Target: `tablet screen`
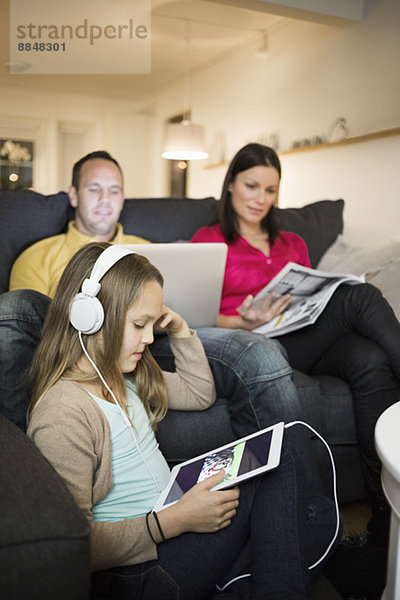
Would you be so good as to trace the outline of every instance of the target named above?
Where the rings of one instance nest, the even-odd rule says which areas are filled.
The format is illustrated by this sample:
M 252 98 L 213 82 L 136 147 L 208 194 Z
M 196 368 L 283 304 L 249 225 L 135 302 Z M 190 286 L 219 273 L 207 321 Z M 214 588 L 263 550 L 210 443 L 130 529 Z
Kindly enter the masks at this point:
M 172 469 L 170 483 L 161 495 L 155 509 L 160 509 L 176 501 L 197 483 L 216 473 L 222 469 L 225 471 L 225 477 L 214 489 L 220 489 L 235 485 L 243 480 L 275 467 L 279 464 L 283 428 L 283 424 L 277 424 L 276 426 L 260 431 L 203 455 L 176 466 Z

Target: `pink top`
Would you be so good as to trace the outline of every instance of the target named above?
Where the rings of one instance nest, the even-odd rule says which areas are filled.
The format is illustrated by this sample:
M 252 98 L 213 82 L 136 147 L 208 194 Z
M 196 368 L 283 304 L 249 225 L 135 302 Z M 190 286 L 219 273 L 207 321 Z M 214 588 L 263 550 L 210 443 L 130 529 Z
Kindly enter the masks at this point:
M 220 313 L 226 315 L 238 315 L 236 308 L 240 306 L 248 294 L 256 294 L 290 261 L 309 267 L 311 266 L 306 245 L 303 239 L 295 233 L 281 231 L 270 250 L 269 258 L 260 250 L 253 247 L 241 236 L 232 244 L 228 244 L 228 253 L 221 300 Z M 225 242 L 220 226 L 216 225 L 210 227 L 202 227 L 193 237 L 192 242 L 198 243 L 207 242 Z

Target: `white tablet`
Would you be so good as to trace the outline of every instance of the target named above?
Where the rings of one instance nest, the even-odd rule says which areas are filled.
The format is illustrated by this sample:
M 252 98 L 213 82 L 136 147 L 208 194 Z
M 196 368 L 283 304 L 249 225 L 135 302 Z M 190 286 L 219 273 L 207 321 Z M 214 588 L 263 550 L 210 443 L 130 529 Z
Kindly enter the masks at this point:
M 154 508 L 156 512 L 176 502 L 190 489 L 197 483 L 223 469 L 225 473 L 224 479 L 211 489 L 214 490 L 232 487 L 245 480 L 275 468 L 279 466 L 284 428 L 284 423 L 280 422 L 272 426 L 215 449 L 200 456 L 193 458 L 173 467 L 168 484 L 159 497 Z

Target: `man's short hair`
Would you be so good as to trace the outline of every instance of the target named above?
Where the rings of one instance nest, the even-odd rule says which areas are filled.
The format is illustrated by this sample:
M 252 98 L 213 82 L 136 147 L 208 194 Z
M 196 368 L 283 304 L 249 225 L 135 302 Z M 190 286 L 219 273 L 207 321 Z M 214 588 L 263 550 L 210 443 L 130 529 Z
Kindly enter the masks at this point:
M 72 171 L 72 186 L 77 190 L 79 189 L 80 175 L 83 164 L 90 160 L 97 159 L 102 159 L 107 160 L 115 164 L 118 168 L 122 176 L 122 170 L 117 160 L 112 157 L 108 152 L 103 150 L 98 150 L 100 151 L 95 151 L 88 154 L 83 157 L 74 164 Z

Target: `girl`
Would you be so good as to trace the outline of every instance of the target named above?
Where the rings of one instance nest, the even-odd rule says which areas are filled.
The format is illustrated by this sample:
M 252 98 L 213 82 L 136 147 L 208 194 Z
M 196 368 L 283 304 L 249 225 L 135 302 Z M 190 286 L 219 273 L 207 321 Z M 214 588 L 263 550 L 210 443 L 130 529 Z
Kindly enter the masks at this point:
M 158 270 L 143 257 L 123 248 L 105 243 L 93 243 L 84 247 L 71 259 L 62 276 L 46 317 L 42 338 L 33 363 L 34 391 L 30 408 L 28 433 L 67 484 L 77 503 L 92 524 L 91 539 L 92 597 L 133 599 L 208 598 L 229 575 L 234 562 L 239 558 L 251 563 L 251 598 L 294 600 L 308 598 L 312 571 L 307 568 L 323 553 L 332 538 L 336 522 L 332 504 L 322 496 L 308 500 L 303 465 L 291 447 L 284 447 L 280 466 L 265 477 L 257 477 L 239 488 L 210 492 L 211 488 L 224 477 L 223 470 L 196 485 L 175 504 L 155 514 L 152 508 L 169 475 L 168 466 L 158 447 L 154 431 L 168 407 L 190 410 L 208 408 L 215 396 L 212 377 L 204 351 L 196 335 L 181 317 L 163 305 L 162 278 Z M 168 333 L 176 363 L 176 373 L 163 373 L 152 358 L 148 346 L 153 340 L 154 326 Z

